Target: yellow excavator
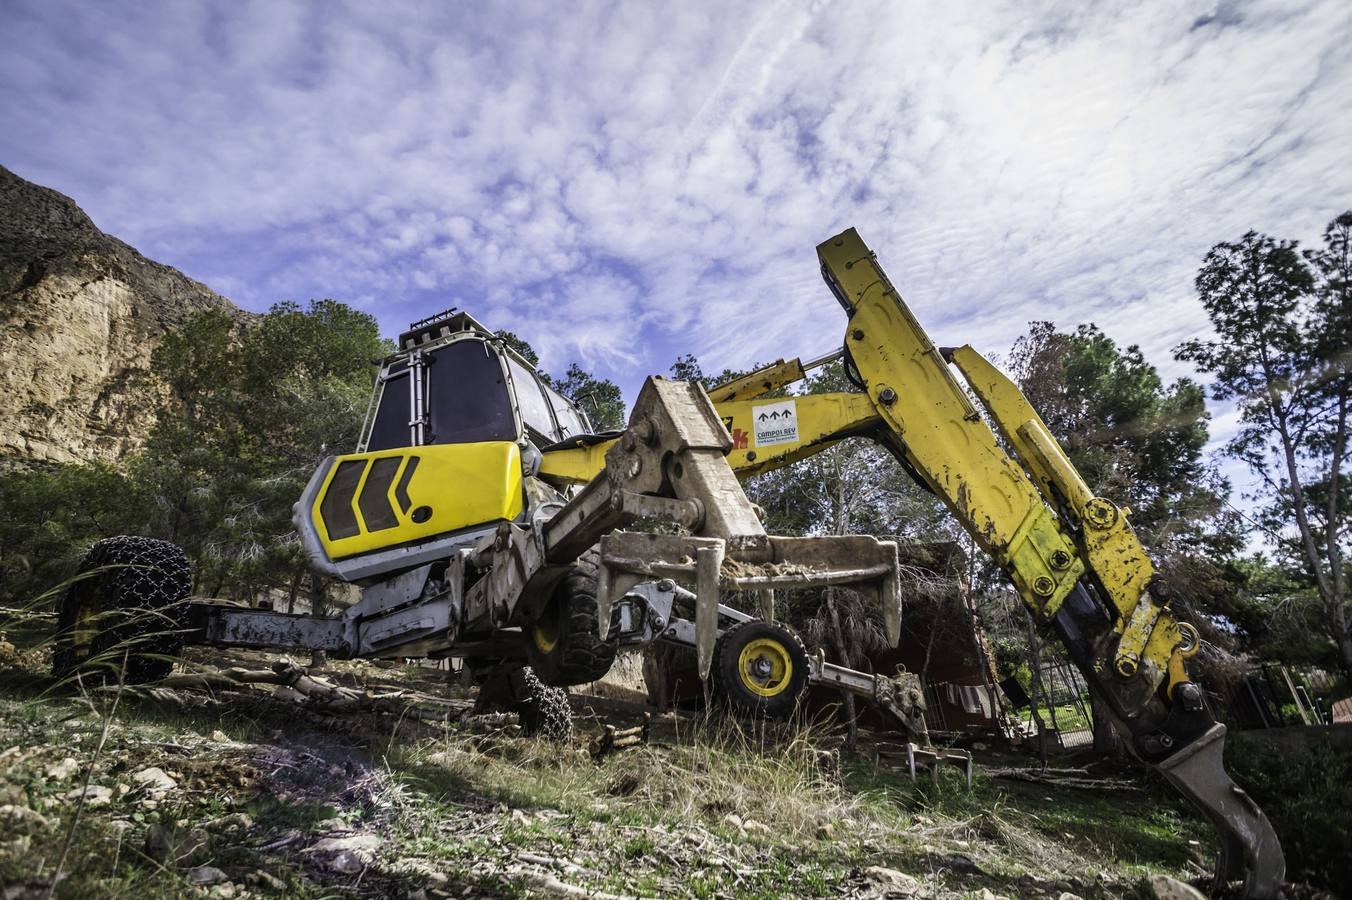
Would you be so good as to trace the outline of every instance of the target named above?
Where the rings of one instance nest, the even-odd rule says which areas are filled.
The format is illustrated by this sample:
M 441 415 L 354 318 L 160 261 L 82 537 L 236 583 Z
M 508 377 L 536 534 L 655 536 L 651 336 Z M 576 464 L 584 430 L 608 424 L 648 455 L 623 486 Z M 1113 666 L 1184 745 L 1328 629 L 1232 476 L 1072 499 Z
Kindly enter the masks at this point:
M 608 670 L 618 649 L 659 640 L 694 648 L 701 676 L 738 712 L 786 715 L 808 683 L 835 685 L 871 698 L 923 739 L 923 696 L 914 677 L 866 675 L 809 656 L 793 632 L 773 619 L 777 592 L 841 584 L 877 600 L 892 643 L 899 640 L 902 608 L 896 545 L 870 536 L 768 536 L 737 478 L 792 464 L 848 437 L 875 440 L 944 504 L 977 544 L 998 562 L 1033 615 L 1059 638 L 1135 755 L 1162 774 L 1212 820 L 1222 841 L 1215 889 L 1237 882 L 1244 897 L 1275 897 L 1284 877 L 1284 856 L 1269 821 L 1222 767 L 1225 726 L 1215 722 L 1186 666 L 1200 645 L 1196 629 L 1173 618 L 1169 591 L 1128 522 L 1129 511 L 1092 492 L 1016 385 L 972 348 L 934 346 L 858 234 L 851 228 L 817 246 L 822 275 L 847 318 L 842 349 L 820 359 L 781 361 L 706 392 L 695 384 L 649 377 L 622 433 L 594 434 L 581 411 L 499 338 L 467 314 L 453 310 L 413 324 L 381 367 L 358 450 L 321 462 L 295 508 L 295 525 L 315 571 L 362 587 L 361 601 L 337 616 L 312 616 L 195 602 L 174 613 L 187 592 L 181 551 L 144 538 L 113 538 L 96 545 L 89 558 L 104 574 L 76 584 L 60 611 L 57 670 L 72 669 L 117 641 L 142 636 L 158 652 L 133 673 L 152 677 L 182 643 L 323 650 L 340 657 L 458 657 L 485 686 L 518 685 L 523 667 L 546 686 L 594 681 Z M 776 393 L 836 359 L 858 391 L 787 395 Z M 149 609 L 180 626 L 169 639 L 129 623 L 90 627 L 100 613 Z M 722 602 L 730 590 L 758 598 L 751 613 Z

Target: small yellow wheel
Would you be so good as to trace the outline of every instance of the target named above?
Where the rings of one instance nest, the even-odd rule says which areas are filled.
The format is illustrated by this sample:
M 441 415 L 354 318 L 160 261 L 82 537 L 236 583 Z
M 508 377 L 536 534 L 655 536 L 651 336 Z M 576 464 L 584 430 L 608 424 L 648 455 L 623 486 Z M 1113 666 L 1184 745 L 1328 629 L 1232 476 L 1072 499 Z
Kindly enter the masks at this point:
M 791 714 L 807 682 L 807 654 L 802 642 L 793 632 L 778 624 L 759 620 L 754 620 L 734 625 L 723 633 L 716 644 L 713 671 L 715 688 L 720 698 L 738 714 L 783 718 Z
M 741 650 L 738 660 L 738 675 L 744 687 L 762 697 L 774 697 L 788 688 L 794 668 L 789 651 L 783 643 L 772 638 L 759 638 L 750 642 Z

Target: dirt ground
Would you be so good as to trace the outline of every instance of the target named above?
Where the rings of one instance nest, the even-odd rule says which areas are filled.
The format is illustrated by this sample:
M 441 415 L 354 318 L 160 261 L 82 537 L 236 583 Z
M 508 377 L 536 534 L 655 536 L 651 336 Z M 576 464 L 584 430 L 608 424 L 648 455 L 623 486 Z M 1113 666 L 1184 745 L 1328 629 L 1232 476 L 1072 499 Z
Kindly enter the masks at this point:
M 500 897 L 504 896 L 865 897 L 1118 897 L 1144 893 L 1151 873 L 1200 880 L 1211 866 L 1208 830 L 1159 785 L 1061 762 L 1047 775 L 1029 771 L 1035 761 L 1010 752 L 981 751 L 971 790 L 955 768 L 917 781 L 870 751 L 870 742 L 898 737 L 868 735 L 859 753 L 842 753 L 839 729 L 821 724 L 749 727 L 713 716 L 653 712 L 633 678 L 573 696 L 574 734 L 566 743 L 523 737 L 510 721 L 464 720 L 473 695 L 430 668 L 337 662 L 323 676 L 378 696 L 411 691 L 436 697 L 442 720 L 427 718 L 427 703 L 336 713 L 268 685 L 218 691 L 86 687 L 52 690 L 41 652 L 8 654 L 0 669 L 0 897 Z M 651 722 L 647 742 L 595 761 L 588 744 L 608 724 L 619 729 L 640 724 Z M 187 668 L 264 667 L 273 655 L 194 651 Z

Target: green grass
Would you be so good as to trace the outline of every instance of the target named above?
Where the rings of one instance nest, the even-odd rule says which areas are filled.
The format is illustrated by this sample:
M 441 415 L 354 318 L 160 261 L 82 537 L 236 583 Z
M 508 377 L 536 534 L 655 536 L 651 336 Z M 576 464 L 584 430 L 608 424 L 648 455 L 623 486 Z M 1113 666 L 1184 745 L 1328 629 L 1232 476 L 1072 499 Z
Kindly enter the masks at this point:
M 1071 703 L 1055 706 L 1056 720 L 1056 727 L 1063 733 L 1093 729 L 1092 720 L 1086 715 L 1081 713 L 1078 707 Z M 1049 729 L 1053 728 L 1053 719 L 1046 707 L 1039 707 L 1039 713 L 1045 727 Z M 1025 719 L 1031 723 L 1031 715 L 1026 715 Z M 1086 714 L 1088 701 L 1086 700 Z
M 260 694 L 197 710 L 124 696 L 93 783 L 116 785 L 147 764 L 181 773 L 183 789 L 149 811 L 132 794 L 82 814 L 58 896 L 134 895 L 147 900 L 185 895 L 183 874 L 157 866 L 140 852 L 147 827 L 157 822 L 190 830 L 242 811 L 256 823 L 249 835 L 212 834 L 209 859 L 239 881 L 259 867 L 282 880 L 281 896 L 328 896 L 350 892 L 355 878 L 331 874 L 303 850 L 336 819 L 385 842 L 358 891 L 373 896 L 409 894 L 428 877 L 403 873 L 395 861 L 416 859 L 444 877 L 447 892 L 530 897 L 539 887 L 519 871 L 524 856 L 560 860 L 552 874 L 570 884 L 620 894 L 749 897 L 834 896 L 862 888 L 861 872 L 872 865 L 901 869 L 949 894 L 977 896 L 983 887 L 1008 897 L 1025 894 L 1023 878 L 1046 884 L 1074 879 L 1080 897 L 1115 896 L 1128 892 L 1146 869 L 1186 875 L 1188 838 L 1203 839 L 1206 831 L 1167 795 L 1095 793 L 979 778 L 970 792 L 952 769 L 936 785 L 850 759 L 839 774 L 823 770 L 812 746 L 833 738 L 821 732 L 753 734 L 731 724 L 682 721 L 676 736 L 593 763 L 580 742 L 568 748 L 531 739 L 482 739 L 451 728 L 404 725 L 367 716 L 332 717 L 332 729 L 317 731 L 325 717 L 296 715 L 293 705 Z M 44 768 L 68 754 L 87 765 L 110 707 L 111 694 L 50 693 L 41 675 L 0 670 L 0 750 L 15 745 L 36 750 L 0 773 L 24 803 L 60 821 L 59 827 L 13 847 L 0 834 L 0 883 L 49 876 L 73 808 L 57 798 L 68 787 L 44 782 Z M 240 745 L 193 751 L 218 729 Z M 291 835 L 297 839 L 272 851 L 258 848 Z

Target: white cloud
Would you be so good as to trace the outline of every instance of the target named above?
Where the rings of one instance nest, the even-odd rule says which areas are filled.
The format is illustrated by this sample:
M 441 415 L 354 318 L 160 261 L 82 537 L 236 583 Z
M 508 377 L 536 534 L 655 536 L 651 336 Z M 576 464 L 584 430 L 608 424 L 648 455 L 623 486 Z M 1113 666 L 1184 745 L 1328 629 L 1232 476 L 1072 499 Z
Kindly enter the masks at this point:
M 712 369 L 830 348 L 844 325 L 818 274 L 812 246 L 846 225 L 857 225 L 938 341 L 1004 350 L 1031 319 L 1094 320 L 1175 375 L 1169 347 L 1206 328 L 1190 280 L 1207 247 L 1253 227 L 1309 239 L 1352 198 L 1346 98 L 1352 90 L 1352 14 L 1345 3 L 988 4 L 825 3 L 451 6 L 427 3 L 66 4 L 36 0 L 11 5 L 0 44 L 0 76 L 5 82 L 0 162 L 74 196 L 106 230 L 259 308 L 276 299 L 332 296 L 363 303 L 389 330 L 452 302 L 535 341 L 553 369 L 579 357 L 634 390 L 641 376 L 692 350 Z

